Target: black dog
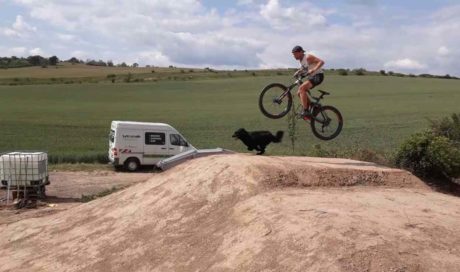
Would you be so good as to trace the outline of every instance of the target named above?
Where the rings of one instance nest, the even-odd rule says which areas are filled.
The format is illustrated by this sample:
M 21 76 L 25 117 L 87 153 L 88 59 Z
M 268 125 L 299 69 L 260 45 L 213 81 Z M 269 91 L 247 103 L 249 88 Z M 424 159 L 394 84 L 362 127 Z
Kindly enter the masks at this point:
M 257 155 L 264 154 L 266 146 L 272 142 L 277 143 L 281 142 L 284 132 L 282 131 L 278 131 L 275 137 L 271 132 L 267 131 L 258 131 L 248 132 L 243 128 L 238 129 L 240 130 L 235 131 L 232 137 L 239 139 L 247 146 L 250 151 L 254 150 L 254 149 L 258 151 Z

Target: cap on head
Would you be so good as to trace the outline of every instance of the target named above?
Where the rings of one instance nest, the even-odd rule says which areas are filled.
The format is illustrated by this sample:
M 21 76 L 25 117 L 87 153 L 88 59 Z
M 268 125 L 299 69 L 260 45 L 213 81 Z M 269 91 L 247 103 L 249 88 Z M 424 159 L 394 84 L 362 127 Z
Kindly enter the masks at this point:
M 301 46 L 298 45 L 296 46 L 292 49 L 292 53 L 297 52 L 305 52 Z

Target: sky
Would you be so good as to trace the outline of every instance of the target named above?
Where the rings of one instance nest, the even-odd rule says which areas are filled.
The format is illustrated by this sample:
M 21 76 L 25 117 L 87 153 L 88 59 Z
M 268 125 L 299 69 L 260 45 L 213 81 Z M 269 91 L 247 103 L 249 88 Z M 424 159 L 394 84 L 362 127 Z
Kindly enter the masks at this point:
M 290 52 L 295 45 L 301 45 L 308 52 L 326 61 L 325 68 L 361 68 L 418 74 L 422 73 L 460 75 L 460 0 L 386 0 L 332 0 L 312 1 L 290 0 L 177 0 L 173 1 L 149 0 L 0 0 L 0 56 L 28 56 L 37 54 L 48 57 L 55 55 L 62 59 L 74 57 L 81 59 L 111 60 L 116 63 L 125 62 L 129 64 L 136 62 L 142 65 L 192 67 L 210 67 L 216 69 L 256 69 L 298 67 L 297 63 Z

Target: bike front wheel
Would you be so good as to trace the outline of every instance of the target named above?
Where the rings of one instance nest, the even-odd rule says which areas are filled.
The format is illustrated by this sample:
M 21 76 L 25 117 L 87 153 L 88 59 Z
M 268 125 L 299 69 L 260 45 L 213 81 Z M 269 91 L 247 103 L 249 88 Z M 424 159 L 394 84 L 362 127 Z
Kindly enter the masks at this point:
M 292 106 L 292 96 L 290 92 L 287 92 L 287 87 L 281 84 L 277 83 L 273 83 L 265 87 L 262 91 L 259 97 L 259 107 L 261 111 L 265 116 L 269 118 L 276 119 L 284 117 L 290 110 Z
M 338 109 L 332 106 L 322 106 L 322 107 L 314 111 L 311 120 L 311 128 L 314 135 L 318 138 L 322 140 L 329 140 L 333 139 L 339 135 L 342 129 L 343 125 L 343 119 L 341 114 Z

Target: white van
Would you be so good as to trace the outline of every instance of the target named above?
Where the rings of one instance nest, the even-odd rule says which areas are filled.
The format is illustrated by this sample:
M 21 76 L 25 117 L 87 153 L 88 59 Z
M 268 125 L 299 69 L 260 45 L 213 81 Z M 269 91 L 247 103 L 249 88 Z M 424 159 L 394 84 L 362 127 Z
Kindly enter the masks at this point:
M 109 136 L 109 149 L 108 156 L 111 163 L 117 168 L 123 167 L 129 171 L 136 171 L 142 165 L 154 165 L 163 159 L 173 156 L 180 153 L 194 149 L 177 130 L 168 124 L 160 123 L 135 122 L 123 121 L 112 121 L 111 126 L 111 130 Z

